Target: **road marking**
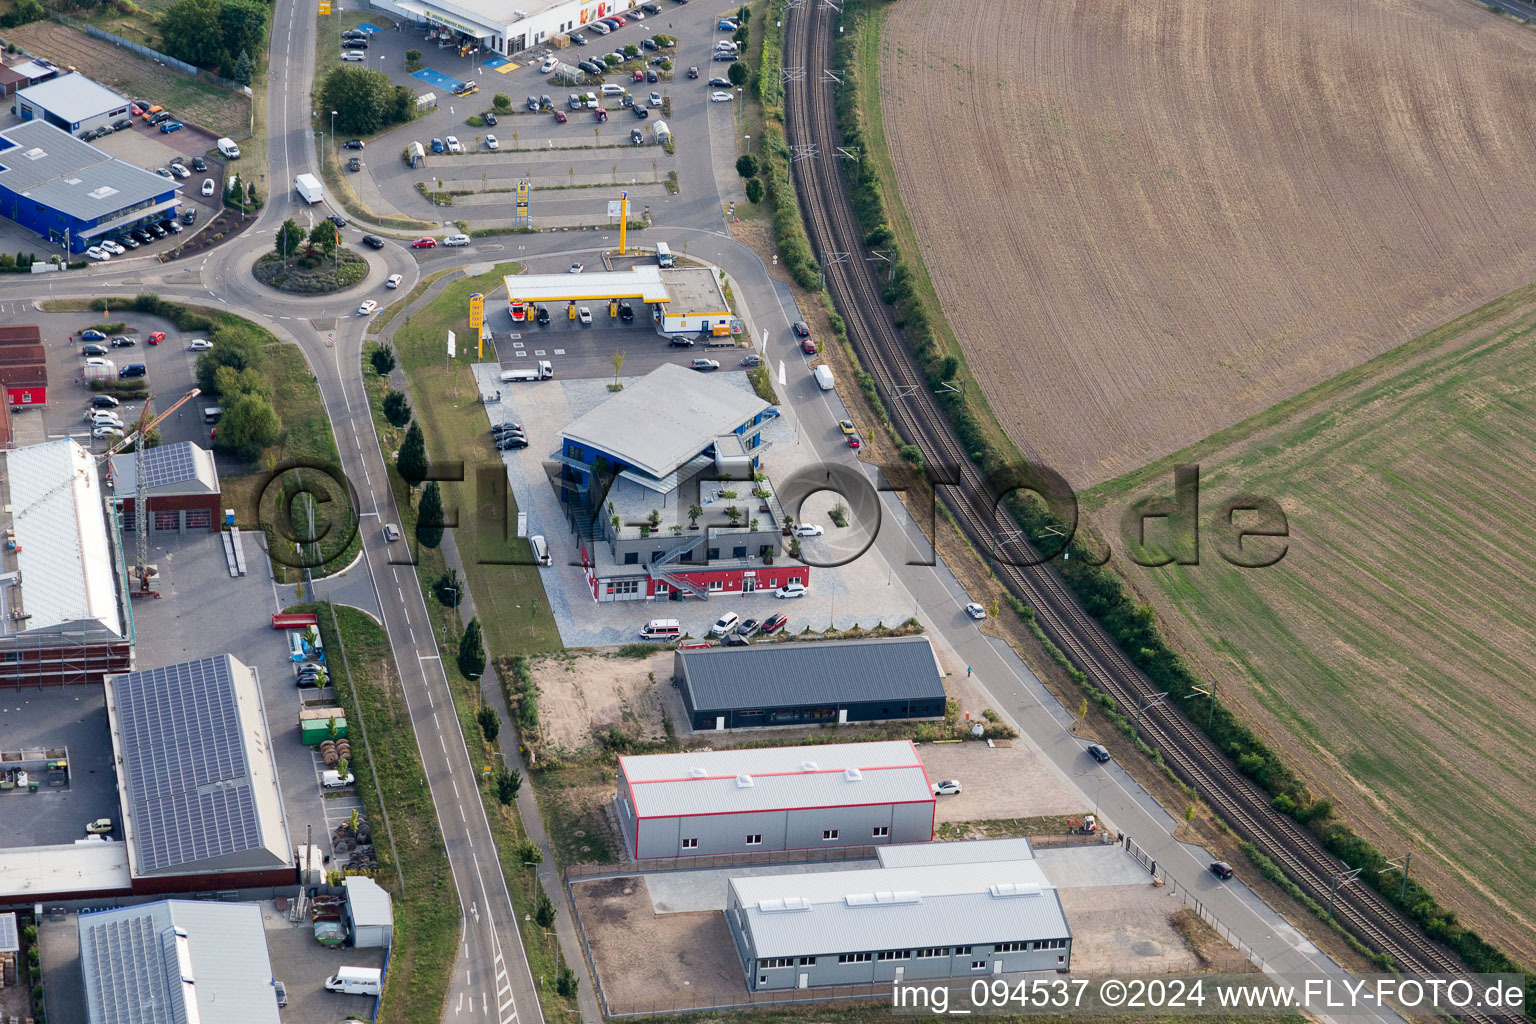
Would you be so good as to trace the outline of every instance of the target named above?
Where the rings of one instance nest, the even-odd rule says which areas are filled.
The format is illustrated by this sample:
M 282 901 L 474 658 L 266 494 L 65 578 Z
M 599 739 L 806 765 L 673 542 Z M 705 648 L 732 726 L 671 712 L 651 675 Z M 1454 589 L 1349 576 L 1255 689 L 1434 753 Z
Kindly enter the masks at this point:
M 449 777 L 455 794 L 456 799 L 460 799 L 459 794 L 456 784 L 456 779 Z
M 461 818 L 461 822 L 467 823 L 467 817 L 466 817 L 461 803 L 457 805 Z
M 441 728 L 436 714 L 434 710 L 433 715 L 434 726 L 439 729 Z
M 433 660 L 440 660 L 440 655 L 418 655 L 418 661 Z
M 400 587 L 397 586 L 397 598 L 399 601 L 402 608 L 404 604 L 403 593 Z
M 446 756 L 447 751 L 445 742 L 440 732 L 439 736 L 440 742 L 440 746 Z

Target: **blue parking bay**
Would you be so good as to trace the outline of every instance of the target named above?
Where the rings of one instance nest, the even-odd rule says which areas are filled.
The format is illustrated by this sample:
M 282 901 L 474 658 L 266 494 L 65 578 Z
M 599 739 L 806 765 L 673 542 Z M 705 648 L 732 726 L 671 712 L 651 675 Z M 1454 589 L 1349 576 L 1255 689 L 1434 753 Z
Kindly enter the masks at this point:
M 511 63 L 507 58 L 500 56 L 494 56 L 489 59 L 482 62 L 483 66 L 495 69 Z
M 439 88 L 451 91 L 463 84 L 460 80 L 455 79 L 431 68 L 424 68 L 411 76 Z

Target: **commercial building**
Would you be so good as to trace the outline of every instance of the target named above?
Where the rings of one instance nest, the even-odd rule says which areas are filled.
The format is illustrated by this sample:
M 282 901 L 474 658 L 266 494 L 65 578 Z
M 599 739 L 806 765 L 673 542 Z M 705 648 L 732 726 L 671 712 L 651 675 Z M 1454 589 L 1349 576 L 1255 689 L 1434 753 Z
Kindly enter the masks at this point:
M 620 757 L 617 809 L 628 852 L 634 860 L 814 849 L 821 850 L 929 841 L 934 829 L 935 799 L 925 770 L 910 740 L 692 752 Z
M 149 527 L 155 531 L 185 533 L 192 530 L 217 531 L 222 500 L 216 464 L 211 452 L 191 442 L 181 442 L 148 449 L 144 454 L 146 465 L 147 503 L 150 515 Z M 119 502 L 122 528 L 126 532 L 136 529 L 137 454 L 127 453 L 112 457 L 110 472 L 112 488 Z
M 197 902 L 173 900 L 81 914 L 78 919 L 80 964 L 89 1024 L 200 1024 L 277 1024 L 281 1020 L 260 906 L 250 903 Z
M 40 406 L 46 404 L 48 379 L 46 357 L 39 325 L 0 325 L 0 384 L 5 388 L 7 404 L 13 407 Z
M 525 0 L 513 7 L 488 0 L 462 0 L 453 4 L 442 0 L 370 0 L 369 6 L 438 30 L 457 44 L 478 46 L 496 53 L 511 55 L 540 44 L 568 45 L 567 35 L 600 18 L 639 7 L 639 0 Z
M 0 97 L 13 95 L 19 90 L 56 77 L 60 74 L 60 69 L 48 61 L 40 58 L 25 61 L 9 66 L 0 66 Z
M 565 315 L 566 307 L 586 303 L 634 302 L 649 307 L 649 315 L 659 334 L 704 334 L 728 340 L 743 329 L 740 321 L 732 316 L 716 271 L 705 267 L 667 268 L 646 264 L 624 270 L 576 274 L 510 275 L 503 278 L 511 316 L 515 324 L 532 319 L 538 306 L 551 307 L 551 315 Z
M 872 869 L 734 878 L 729 882 L 726 915 L 749 989 L 756 991 L 927 980 L 969 980 L 1026 972 L 1069 971 L 1072 935 L 1058 895 L 1035 860 L 1026 839 L 963 842 L 880 849 L 881 866 Z
M 810 584 L 810 569 L 781 556 L 784 517 L 767 478 L 755 480 L 766 404 L 740 375 L 708 377 L 674 364 L 665 364 L 565 427 L 556 459 L 560 494 L 595 601 L 666 599 L 675 593 L 704 598 L 772 589 L 791 582 Z
M 37 120 L 0 130 L 0 214 L 77 254 L 101 238 L 122 233 L 141 225 L 175 216 L 180 188 L 173 181 L 117 159 L 49 123 Z
M 900 638 L 778 643 L 675 651 L 673 681 L 678 686 L 693 730 L 716 730 L 807 724 L 829 725 L 904 719 L 943 718 L 946 698 L 936 658 L 928 637 L 914 636 Z
M 391 896 L 372 879 L 365 876 L 348 876 L 343 879 L 346 913 L 353 946 L 359 948 L 389 947 L 392 943 L 393 927 Z
M 79 73 L 67 73 L 17 91 L 15 97 L 15 112 L 22 121 L 40 120 L 71 134 L 109 126 L 115 121 L 129 116 L 129 100 Z
M 111 511 L 100 490 L 94 457 L 71 439 L 62 439 L 6 451 L 0 459 L 0 532 L 0 685 L 53 685 L 101 681 L 106 675 L 128 670 L 131 656 L 131 618 L 118 531 L 108 523 Z
M 135 894 L 291 886 L 297 878 L 292 844 L 288 835 L 271 738 L 255 676 L 250 668 L 228 654 L 110 677 L 106 682 L 107 710 L 119 780 L 122 823 Z

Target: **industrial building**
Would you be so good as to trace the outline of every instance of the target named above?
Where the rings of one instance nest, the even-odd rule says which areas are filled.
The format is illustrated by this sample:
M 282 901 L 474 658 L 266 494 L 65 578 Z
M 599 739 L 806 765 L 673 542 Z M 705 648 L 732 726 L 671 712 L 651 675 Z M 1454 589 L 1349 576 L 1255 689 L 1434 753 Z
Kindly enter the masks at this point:
M 576 274 L 510 275 L 503 278 L 513 323 L 531 321 L 538 306 L 558 306 L 551 315 L 563 314 L 569 305 L 631 301 L 649 306 L 651 319 L 660 334 L 705 334 L 728 339 L 742 330 L 742 324 L 731 313 L 716 271 L 708 267 L 664 268 L 649 264 L 633 266 L 627 270 Z
M 878 742 L 684 752 L 619 758 L 617 812 L 629 854 L 635 860 L 812 849 L 823 850 L 925 842 L 933 837 L 935 800 L 925 769 L 911 741 Z
M 371 878 L 364 876 L 346 876 L 343 880 L 347 921 L 353 947 L 374 948 L 391 946 L 393 933 L 392 903 L 390 895 Z
M 936 658 L 928 637 L 912 637 L 781 643 L 675 651 L 673 681 L 679 688 L 692 728 L 699 731 L 810 724 L 830 725 L 904 719 L 943 718 L 946 698 Z
M 22 121 L 40 120 L 71 134 L 109 126 L 115 121 L 129 116 L 129 100 L 79 73 L 68 73 L 19 90 L 15 94 L 15 112 Z
M 555 454 L 560 494 L 595 601 L 666 599 L 675 593 L 703 598 L 749 593 L 795 582 L 810 586 L 810 569 L 781 556 L 784 517 L 768 480 L 753 480 L 762 443 L 760 429 L 768 406 L 739 375 L 707 377 L 674 364 L 664 364 L 562 429 L 561 450 Z M 701 515 L 689 516 L 696 505 Z
M 150 515 L 149 525 L 152 531 L 186 533 L 194 530 L 217 531 L 222 500 L 216 464 L 211 452 L 191 442 L 181 442 L 148 449 L 144 454 L 146 465 L 147 504 Z M 109 480 L 120 504 L 120 520 L 125 534 L 136 529 L 137 454 L 127 453 L 112 457 Z
M 228 654 L 110 677 L 106 682 L 107 711 L 119 780 L 122 825 L 135 894 L 289 886 L 296 881 L 295 860 L 285 818 L 271 738 L 255 676 L 250 668 Z
M 5 539 L 0 546 L 0 685 L 52 685 L 101 682 L 106 675 L 128 670 L 131 656 L 131 620 L 119 534 L 108 520 L 112 513 L 100 490 L 94 457 L 77 443 L 67 438 L 5 451 L 0 457 L 0 524 Z
M 38 58 L 7 66 L 0 65 L 0 97 L 13 95 L 17 91 L 58 76 L 60 72 L 59 67 L 44 59 Z
M 749 990 L 757 991 L 929 980 L 962 980 L 1040 971 L 1064 972 L 1070 969 L 1072 936 L 1058 894 L 1033 857 L 1027 838 L 927 844 L 879 849 L 880 868 L 735 878 L 729 881 L 726 916 Z
M 547 43 L 558 46 L 569 46 L 568 35 L 600 18 L 625 12 L 639 5 L 639 0 L 526 0 L 513 7 L 487 0 L 461 0 L 452 4 L 441 0 L 369 0 L 369 8 L 384 11 L 417 24 L 436 28 L 460 46 L 477 46 L 494 53 L 512 55 L 531 47 Z
M 0 214 L 77 254 L 103 238 L 175 216 L 181 188 L 174 181 L 115 158 L 45 121 L 35 120 L 0 130 Z
M 163 1024 L 278 1024 L 280 1019 L 276 991 L 260 906 L 255 904 L 171 900 L 80 914 L 78 920 L 80 961 L 88 1024 L 135 1024 L 154 1021 Z

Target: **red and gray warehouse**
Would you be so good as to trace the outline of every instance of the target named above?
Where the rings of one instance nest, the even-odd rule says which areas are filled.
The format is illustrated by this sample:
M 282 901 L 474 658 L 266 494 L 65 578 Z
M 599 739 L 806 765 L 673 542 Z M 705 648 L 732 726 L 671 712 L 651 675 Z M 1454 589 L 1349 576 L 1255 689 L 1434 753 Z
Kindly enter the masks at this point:
M 924 765 L 910 740 L 689 752 L 620 757 L 616 808 L 629 855 L 636 860 L 796 850 L 860 847 L 931 841 L 936 803 Z

